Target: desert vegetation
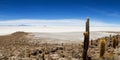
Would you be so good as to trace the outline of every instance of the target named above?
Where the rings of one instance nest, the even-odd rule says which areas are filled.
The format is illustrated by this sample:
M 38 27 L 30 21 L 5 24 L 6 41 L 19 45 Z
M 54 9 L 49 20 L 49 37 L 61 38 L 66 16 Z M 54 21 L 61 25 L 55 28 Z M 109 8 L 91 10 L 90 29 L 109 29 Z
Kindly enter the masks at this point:
M 86 26 L 86 30 L 83 34 L 84 36 L 84 40 L 82 43 L 81 41 L 78 43 L 72 42 L 74 43 L 58 43 L 60 44 L 55 43 L 51 44 L 53 43 L 40 43 L 42 42 L 36 43 L 32 43 L 31 41 L 32 39 L 27 35 L 31 34 L 27 32 L 23 32 L 19 31 L 8 35 L 0 36 L 0 60 L 119 60 L 120 54 L 120 46 L 119 42 L 120 44 L 119 38 L 120 40 L 120 35 L 118 33 L 114 33 L 117 35 L 112 35 L 99 38 L 94 40 L 92 39 L 90 39 L 89 23 L 89 19 L 87 19 Z M 41 38 L 40 41 L 42 40 Z M 111 33 L 110 31 L 109 33 Z

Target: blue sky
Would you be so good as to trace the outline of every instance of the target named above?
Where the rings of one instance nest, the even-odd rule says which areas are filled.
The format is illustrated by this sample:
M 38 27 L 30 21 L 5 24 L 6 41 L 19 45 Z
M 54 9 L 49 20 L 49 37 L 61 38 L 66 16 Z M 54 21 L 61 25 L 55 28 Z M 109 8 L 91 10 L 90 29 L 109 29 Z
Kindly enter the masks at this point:
M 71 19 L 85 20 L 87 18 L 85 17 L 90 17 L 92 21 L 99 21 L 105 23 L 115 24 L 119 24 L 120 20 L 119 21 L 120 17 L 120 0 L 0 0 L 0 21 L 13 20 L 27 19 L 34 20 L 34 19 L 41 20 L 54 20 Z

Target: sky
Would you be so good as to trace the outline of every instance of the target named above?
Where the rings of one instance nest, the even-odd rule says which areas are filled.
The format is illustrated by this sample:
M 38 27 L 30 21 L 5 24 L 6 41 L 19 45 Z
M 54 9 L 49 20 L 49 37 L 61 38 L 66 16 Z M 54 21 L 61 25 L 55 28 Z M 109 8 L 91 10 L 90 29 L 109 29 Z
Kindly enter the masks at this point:
M 110 25 L 111 26 L 120 26 L 119 21 L 120 23 L 120 4 L 120 0 L 0 0 L 0 25 L 11 25 L 28 24 L 35 25 L 33 24 L 40 25 L 38 24 L 40 23 L 44 25 L 48 24 L 50 25 L 54 24 L 57 25 L 80 25 L 79 22 L 81 22 L 85 21 L 88 16 L 93 23 L 92 25 L 96 24 L 100 26 L 106 25 L 106 26 Z M 43 23 L 42 22 L 43 20 L 47 22 Z M 68 22 L 66 24 L 66 21 L 70 21 Z M 34 22 L 34 23 L 31 22 L 35 21 Z M 50 20 L 51 22 L 48 21 Z M 61 22 L 62 19 L 62 24 Z M 64 24 L 63 22 L 64 20 Z M 38 21 L 39 23 L 37 23 Z M 26 22 L 28 23 L 25 23 Z M 71 24 L 70 23 L 71 21 Z

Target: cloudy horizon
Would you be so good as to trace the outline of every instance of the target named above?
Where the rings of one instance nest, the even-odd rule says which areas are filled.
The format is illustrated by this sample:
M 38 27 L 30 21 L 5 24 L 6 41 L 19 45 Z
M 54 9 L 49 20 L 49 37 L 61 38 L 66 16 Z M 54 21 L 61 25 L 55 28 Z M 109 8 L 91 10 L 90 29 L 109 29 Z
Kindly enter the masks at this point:
M 0 26 L 85 26 L 85 24 L 86 20 L 80 19 L 17 19 L 15 20 L 0 20 Z M 120 25 L 118 24 L 108 23 L 96 20 L 95 22 L 95 20 L 91 20 L 90 22 L 90 26 L 93 27 L 119 27 Z

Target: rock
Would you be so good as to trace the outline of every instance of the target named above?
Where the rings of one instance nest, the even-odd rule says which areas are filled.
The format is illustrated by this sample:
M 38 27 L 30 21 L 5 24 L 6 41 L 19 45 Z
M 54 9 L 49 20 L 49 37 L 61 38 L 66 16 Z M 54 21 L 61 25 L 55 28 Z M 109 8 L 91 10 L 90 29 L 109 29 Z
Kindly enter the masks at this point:
M 31 54 L 31 55 L 35 56 L 42 53 L 42 51 L 38 49 L 34 50 L 33 51 Z

